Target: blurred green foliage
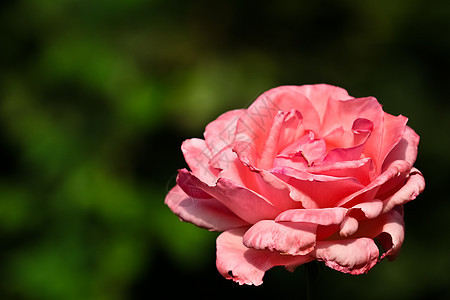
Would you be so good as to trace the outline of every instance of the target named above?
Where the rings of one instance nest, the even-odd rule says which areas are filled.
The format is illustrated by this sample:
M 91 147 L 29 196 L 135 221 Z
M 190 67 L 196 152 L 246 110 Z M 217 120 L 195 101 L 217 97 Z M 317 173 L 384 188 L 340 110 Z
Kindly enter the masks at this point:
M 4 1 L 0 3 L 1 48 L 0 99 L 0 299 L 145 299 L 168 290 L 172 296 L 215 291 L 227 296 L 252 295 L 304 294 L 304 275 L 300 269 L 293 275 L 277 269 L 268 272 L 263 286 L 258 288 L 240 287 L 221 278 L 214 266 L 214 234 L 180 222 L 163 204 L 165 194 L 174 184 L 177 169 L 185 166 L 180 149 L 181 141 L 191 137 L 200 137 L 206 124 L 228 109 L 245 107 L 262 92 L 277 85 L 326 82 L 344 87 L 354 96 L 375 95 L 389 113 L 409 116 L 411 125 L 422 137 L 417 165 L 424 173 L 428 184 L 426 192 L 406 207 L 407 234 L 402 253 L 394 264 L 382 263 L 365 276 L 353 277 L 322 269 L 323 294 L 341 297 L 414 299 L 448 296 L 450 258 L 447 253 L 449 242 L 445 217 L 449 212 L 446 171 L 450 166 L 448 81 L 450 64 L 450 1 L 442 0 L 431 2 L 418 0 L 346 1 L 244 1 L 118 0 L 112 1 L 54 0 Z

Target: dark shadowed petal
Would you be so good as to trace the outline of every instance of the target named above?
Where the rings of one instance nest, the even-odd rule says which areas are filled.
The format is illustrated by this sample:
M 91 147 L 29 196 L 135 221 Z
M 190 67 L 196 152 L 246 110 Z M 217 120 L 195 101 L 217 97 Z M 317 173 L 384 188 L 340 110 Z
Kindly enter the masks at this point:
M 387 256 L 390 260 L 394 259 L 399 252 L 404 239 L 404 224 L 403 217 L 396 209 L 392 209 L 376 218 L 360 222 L 359 230 L 355 233 L 355 237 L 368 237 L 377 240 L 385 252 L 382 254 L 381 259 Z

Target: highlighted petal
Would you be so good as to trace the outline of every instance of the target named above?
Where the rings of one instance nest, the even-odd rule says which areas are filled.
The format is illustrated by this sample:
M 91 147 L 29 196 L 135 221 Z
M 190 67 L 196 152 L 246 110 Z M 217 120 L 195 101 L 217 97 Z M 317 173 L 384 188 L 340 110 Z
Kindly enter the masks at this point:
M 275 222 L 293 222 L 310 223 L 325 226 L 335 224 L 340 224 L 343 220 L 348 210 L 340 207 L 335 208 L 313 209 L 297 209 L 287 210 L 276 217 Z
M 235 110 L 229 111 L 219 116 L 218 118 L 207 125 L 204 134 L 205 139 L 206 143 L 212 154 L 214 156 L 224 148 L 229 146 L 234 142 L 236 130 L 236 125 L 238 120 L 241 115 L 245 113 L 245 109 L 239 109 Z
M 346 216 L 343 221 L 340 225 L 340 230 L 339 234 L 343 237 L 345 237 L 349 236 L 353 234 L 357 231 L 359 225 L 358 220 L 350 216 Z
M 382 200 L 374 199 L 367 202 L 361 203 L 356 205 L 351 208 L 349 214 L 359 218 L 358 219 L 366 218 L 371 219 L 375 218 L 381 214 L 383 208 L 383 204 Z M 359 211 L 361 212 L 365 215 L 361 216 L 358 212 Z
M 390 165 L 392 161 L 399 160 L 404 160 L 408 162 L 412 166 L 416 159 L 418 151 L 418 146 L 420 138 L 415 132 L 415 131 L 408 126 L 406 126 L 404 133 L 400 141 L 392 150 L 387 156 L 384 161 L 383 165 L 383 169 Z
M 368 152 L 367 155 L 375 158 L 375 162 L 378 170 L 381 171 L 384 169 L 382 167 L 386 158 L 395 148 L 399 149 L 403 147 L 398 148 L 396 147 L 401 141 L 405 135 L 405 131 L 407 126 L 406 124 L 408 120 L 407 118 L 401 115 L 397 116 L 389 115 L 391 114 L 384 113 L 383 131 L 382 132 L 381 141 L 378 143 L 370 145 L 369 148 L 373 152 Z M 399 159 L 401 158 L 392 156 L 391 155 L 391 159 Z M 374 149 L 377 149 L 378 153 L 375 153 Z M 410 163 L 411 167 L 414 164 Z
M 342 88 L 326 84 L 317 84 L 313 85 L 304 85 L 298 88 L 311 102 L 314 106 L 322 123 L 327 107 L 329 100 L 346 100 L 353 99 L 353 97 L 349 96 L 347 91 Z
M 184 157 L 189 167 L 195 175 L 203 181 L 209 184 L 214 183 L 217 178 L 218 171 L 210 167 L 210 162 L 212 155 L 211 151 L 207 146 L 205 141 L 201 139 L 193 138 L 184 141 L 181 147 Z
M 311 252 L 314 248 L 316 240 L 316 231 L 317 225 L 309 223 L 277 222 L 270 220 L 262 220 L 251 227 L 245 234 L 243 240 L 245 246 L 260 250 L 269 250 L 291 255 L 305 255 Z

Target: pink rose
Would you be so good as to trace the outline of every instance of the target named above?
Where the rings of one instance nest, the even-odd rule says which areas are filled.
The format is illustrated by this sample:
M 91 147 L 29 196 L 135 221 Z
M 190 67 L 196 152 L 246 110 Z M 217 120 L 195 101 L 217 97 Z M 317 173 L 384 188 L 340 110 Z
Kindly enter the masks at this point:
M 416 159 L 419 136 L 408 126 L 406 117 L 387 114 L 374 97 L 353 98 L 342 88 L 323 84 L 298 86 L 282 86 L 265 92 L 247 109 L 228 111 L 206 126 L 203 140 L 195 138 L 184 141 L 181 148 L 191 171 L 185 169 L 179 170 L 176 186 L 168 193 L 165 202 L 182 220 L 210 230 L 223 231 L 217 239 L 217 268 L 222 275 L 241 284 L 261 285 L 264 272 L 274 266 L 284 265 L 289 271 L 311 260 L 321 260 L 329 267 L 342 272 L 354 274 L 365 273 L 384 257 L 396 258 L 404 239 L 403 205 L 423 191 L 425 185 L 423 176 L 413 165 Z M 381 257 L 375 239 L 380 246 Z

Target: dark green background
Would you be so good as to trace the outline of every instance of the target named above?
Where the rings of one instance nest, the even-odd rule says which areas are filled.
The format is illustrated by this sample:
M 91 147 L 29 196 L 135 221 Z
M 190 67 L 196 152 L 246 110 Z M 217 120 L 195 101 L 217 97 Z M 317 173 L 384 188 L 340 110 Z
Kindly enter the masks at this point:
M 450 125 L 450 1 L 386 0 L 354 1 L 209 1 L 131 0 L 127 1 L 37 0 L 23 1 L 1 0 L 0 5 L 0 281 L 0 299 L 144 299 L 164 297 L 235 297 L 240 295 L 302 299 L 305 294 L 305 270 L 301 266 L 293 275 L 279 267 L 269 271 L 261 287 L 241 287 L 222 278 L 215 269 L 215 234 L 179 221 L 163 203 L 166 192 L 174 185 L 177 169 L 186 167 L 179 147 L 184 139 L 201 135 L 206 124 L 228 109 L 247 107 L 262 91 L 284 84 L 327 83 L 345 87 L 352 96 L 375 96 L 389 113 L 407 115 L 410 125 L 422 136 L 416 166 L 424 173 L 427 183 L 426 191 L 406 207 L 406 237 L 400 257 L 393 263 L 383 262 L 365 276 L 351 276 L 321 267 L 319 278 L 320 293 L 324 298 L 361 299 L 425 299 L 450 297 L 449 215 Z

